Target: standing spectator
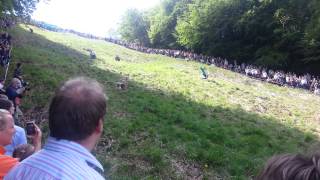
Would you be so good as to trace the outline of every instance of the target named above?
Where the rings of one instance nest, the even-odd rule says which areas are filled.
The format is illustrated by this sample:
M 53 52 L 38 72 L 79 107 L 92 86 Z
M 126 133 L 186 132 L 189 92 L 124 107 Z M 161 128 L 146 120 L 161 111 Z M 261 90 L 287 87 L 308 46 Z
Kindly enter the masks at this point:
M 45 146 L 40 152 L 36 153 L 25 160 L 10 172 L 5 179 L 9 180 L 20 179 L 65 179 L 69 180 L 74 179 L 80 180 L 91 179 L 103 179 L 103 167 L 98 161 L 90 152 L 94 148 L 102 133 L 104 117 L 106 113 L 106 97 L 100 84 L 92 80 L 84 78 L 77 78 L 65 82 L 56 93 L 50 104 L 49 111 L 49 123 L 50 135 Z
M 22 86 L 21 81 L 17 78 L 13 78 L 9 86 L 6 90 L 6 94 L 10 100 L 14 102 L 15 108 L 20 105 L 21 101 L 21 99 L 25 90 L 25 87 Z
M 5 145 L 6 153 L 4 154 L 11 156 L 15 148 L 20 145 L 27 144 L 27 140 L 25 130 L 19 126 L 15 125 L 14 125 L 15 131 L 14 135 L 12 139 L 12 142 L 6 146 Z M 0 109 L 4 109 L 11 113 L 12 117 L 14 112 L 14 107 L 12 102 L 9 100 L 4 99 L 0 99 Z M 13 123 L 15 124 L 17 123 Z
M 13 158 L 10 156 L 5 155 L 5 150 L 4 146 L 9 145 L 12 141 L 13 136 L 15 132 L 13 117 L 9 111 L 2 109 L 0 109 L 0 179 L 4 179 L 2 178 L 15 166 L 19 164 L 18 159 Z M 33 136 L 32 137 L 35 149 L 35 151 L 38 151 L 41 146 L 41 136 L 42 134 L 40 130 L 36 125 L 35 127 L 35 135 Z
M 0 110 L 0 179 L 4 179 L 3 178 L 9 171 L 11 169 L 16 165 L 18 164 L 18 160 L 9 156 L 3 155 L 5 154 L 5 150 L 4 146 L 8 145 L 12 142 L 12 138 L 15 132 L 14 123 L 13 119 L 11 115 L 8 111 L 1 109 Z

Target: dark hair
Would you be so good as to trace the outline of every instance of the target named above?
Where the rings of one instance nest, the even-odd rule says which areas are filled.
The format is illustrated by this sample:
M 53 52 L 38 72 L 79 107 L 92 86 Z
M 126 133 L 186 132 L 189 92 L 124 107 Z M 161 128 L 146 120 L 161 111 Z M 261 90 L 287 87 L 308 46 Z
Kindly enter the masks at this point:
M 103 119 L 106 112 L 106 97 L 103 91 L 102 87 L 97 81 L 82 77 L 72 79 L 66 82 L 59 88 L 51 102 L 49 110 L 49 122 L 50 136 L 54 137 L 58 139 L 63 139 L 75 141 L 78 140 L 82 140 L 86 138 L 93 133 L 95 129 L 98 125 L 100 119 Z
M 281 155 L 272 157 L 267 163 L 264 168 L 256 179 L 257 180 L 315 180 L 320 179 L 320 154 L 315 154 L 309 157 L 306 157 L 299 154 L 297 155 L 285 154 L 287 155 Z
M 0 99 L 0 109 L 4 109 L 10 111 L 10 109 L 13 105 L 13 103 L 9 100 L 4 99 Z
M 12 157 L 17 158 L 19 158 L 20 163 L 22 161 L 33 154 L 35 151 L 35 149 L 33 145 L 27 144 L 22 144 L 18 146 L 14 149 L 12 156 Z

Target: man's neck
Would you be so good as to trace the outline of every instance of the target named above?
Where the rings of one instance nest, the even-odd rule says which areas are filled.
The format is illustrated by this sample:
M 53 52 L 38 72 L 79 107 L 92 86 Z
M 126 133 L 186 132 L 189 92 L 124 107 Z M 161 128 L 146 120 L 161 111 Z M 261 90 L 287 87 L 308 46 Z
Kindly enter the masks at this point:
M 91 152 L 94 148 L 96 144 L 97 140 L 94 136 L 89 136 L 89 137 L 83 140 L 77 141 L 76 142 L 78 143 L 87 149 L 87 150 Z

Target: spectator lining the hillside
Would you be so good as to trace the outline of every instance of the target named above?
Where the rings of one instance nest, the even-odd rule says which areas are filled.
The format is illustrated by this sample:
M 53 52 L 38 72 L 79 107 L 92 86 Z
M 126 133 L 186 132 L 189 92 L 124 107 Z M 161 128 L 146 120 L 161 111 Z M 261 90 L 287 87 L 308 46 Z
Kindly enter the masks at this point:
M 260 67 L 246 64 L 242 62 L 240 66 L 238 65 L 236 60 L 229 60 L 219 57 L 213 57 L 186 51 L 169 49 L 157 49 L 145 47 L 140 44 L 136 43 L 131 43 L 124 41 L 119 40 L 110 38 L 101 38 L 93 36 L 89 34 L 81 33 L 71 30 L 67 30 L 70 32 L 86 38 L 100 39 L 123 46 L 127 48 L 131 49 L 145 53 L 154 54 L 160 54 L 175 58 L 183 59 L 188 60 L 193 60 L 226 69 L 243 74 L 245 74 L 250 77 L 261 80 L 281 86 L 287 86 L 295 88 L 299 88 L 310 89 L 311 83 L 310 79 L 307 78 L 306 80 L 302 78 L 304 76 L 299 76 L 293 73 L 286 73 L 282 71 L 275 71 L 271 69 L 268 70 L 264 67 Z M 316 93 L 314 87 L 311 91 L 318 95 L 318 88 Z M 316 76 L 316 81 L 319 82 L 320 78 Z M 43 27 L 39 23 L 38 26 Z
M 19 164 L 18 159 L 5 155 L 5 150 L 4 146 L 8 145 L 11 143 L 13 136 L 15 132 L 14 123 L 12 116 L 7 110 L 1 109 L 0 110 L 0 179 L 4 179 L 2 178 L 15 166 Z M 33 138 L 33 142 L 35 145 L 35 150 L 38 150 L 41 146 L 41 134 L 42 134 L 39 128 L 37 126 L 36 133 L 32 138 Z
M 21 99 L 23 96 L 24 90 L 25 92 L 25 87 L 22 86 L 21 81 L 17 78 L 13 78 L 9 86 L 6 90 L 6 94 L 10 100 L 14 102 L 15 108 L 21 104 Z
M 44 148 L 23 161 L 4 178 L 8 180 L 23 179 L 97 179 L 95 180 L 103 179 L 103 167 L 94 156 L 90 153 L 96 145 L 103 131 L 103 123 L 106 112 L 106 97 L 100 84 L 96 81 L 84 78 L 78 78 L 67 81 L 63 84 L 56 93 L 51 102 L 49 109 L 49 122 L 50 136 Z
M 25 87 L 27 91 L 28 87 L 26 87 L 30 84 L 24 80 L 22 70 L 22 65 L 21 63 L 17 63 L 16 66 L 16 68 L 14 70 L 14 78 L 18 78 L 20 80 L 22 87 Z
M 10 144 L 5 147 L 6 151 L 6 155 L 12 156 L 12 154 L 15 148 L 20 145 L 27 144 L 27 142 L 26 133 L 24 129 L 17 125 L 16 126 L 15 118 L 14 121 L 14 126 L 15 132 L 13 137 L 12 140 L 11 144 Z M 11 113 L 12 117 L 14 113 L 14 108 L 13 103 L 9 100 L 4 99 L 0 99 L 0 109 L 4 109 Z

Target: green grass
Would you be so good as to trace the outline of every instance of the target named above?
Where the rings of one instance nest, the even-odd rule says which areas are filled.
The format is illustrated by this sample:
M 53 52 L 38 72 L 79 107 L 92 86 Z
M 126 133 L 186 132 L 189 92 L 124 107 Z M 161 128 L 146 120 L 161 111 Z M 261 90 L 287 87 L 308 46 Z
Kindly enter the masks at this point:
M 163 56 L 144 54 L 102 41 L 85 39 L 74 35 L 50 32 L 33 27 L 34 33 L 29 33 L 23 25 L 11 31 L 14 38 L 13 60 L 10 69 L 11 73 L 16 62 L 22 62 L 26 78 L 32 85 L 32 89 L 24 99 L 23 110 L 46 111 L 51 97 L 61 82 L 72 77 L 82 75 L 94 78 L 104 85 L 109 99 L 104 134 L 94 153 L 104 165 L 107 176 L 113 179 L 184 179 L 200 177 L 206 179 L 249 179 L 256 175 L 267 159 L 275 154 L 284 153 L 310 152 L 317 147 L 318 141 L 320 113 L 318 110 L 320 105 L 320 98 L 302 90 L 280 87 L 251 79 L 238 74 L 211 66 L 206 66 L 211 76 L 208 80 L 201 80 L 199 69 L 203 64 L 174 59 Z M 115 83 L 125 76 L 129 76 L 129 89 L 125 91 L 118 91 Z M 83 48 L 95 49 L 98 59 L 90 63 L 88 53 Z M 118 54 L 121 58 L 120 63 L 113 59 Z M 42 126 L 47 132 L 47 126 L 44 121 Z

